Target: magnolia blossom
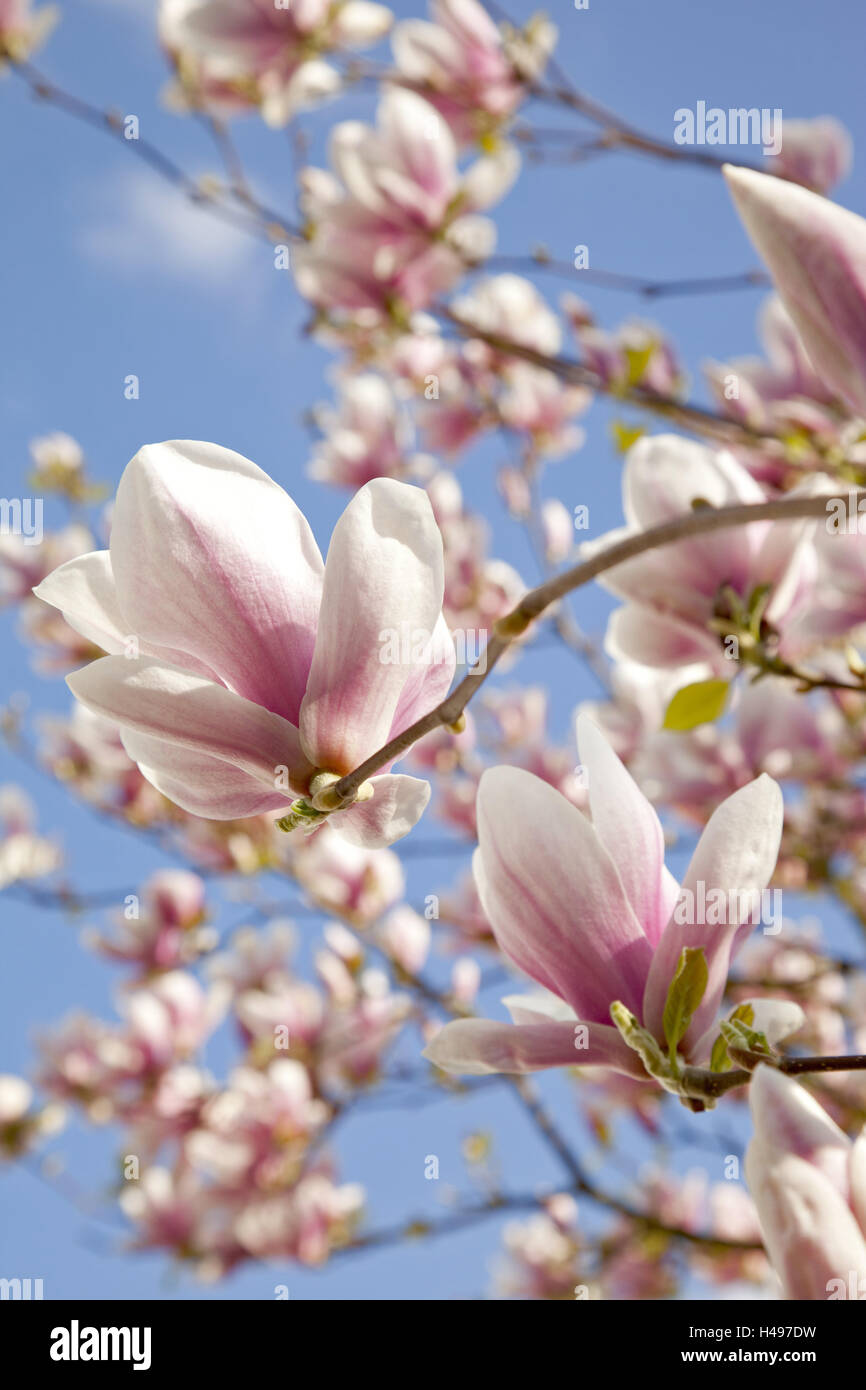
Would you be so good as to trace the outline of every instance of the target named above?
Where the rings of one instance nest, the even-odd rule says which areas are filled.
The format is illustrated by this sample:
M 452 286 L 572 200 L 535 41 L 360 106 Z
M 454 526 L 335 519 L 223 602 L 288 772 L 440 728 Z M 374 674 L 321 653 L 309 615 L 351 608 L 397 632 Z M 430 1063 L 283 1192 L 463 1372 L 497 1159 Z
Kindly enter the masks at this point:
M 34 11 L 30 0 L 0 0 L 0 67 L 6 58 L 16 61 L 23 61 L 46 39 L 58 21 L 60 12 L 57 6 L 48 5 Z
M 597 327 L 590 309 L 576 296 L 569 293 L 562 296 L 561 306 L 569 321 L 580 348 L 581 361 L 592 370 L 614 391 L 639 386 L 665 396 L 681 395 L 685 385 L 685 376 L 673 346 L 660 327 L 652 323 L 635 319 L 627 321 L 613 332 Z
M 470 291 L 455 299 L 453 309 L 456 316 L 486 333 L 534 350 L 547 356 L 554 356 L 559 352 L 562 342 L 562 328 L 560 322 L 531 281 L 513 274 L 503 274 L 482 280 L 474 285 Z M 502 354 L 485 344 L 479 344 L 478 353 L 493 365 L 501 360 Z
M 379 939 L 383 948 L 392 960 L 403 970 L 410 974 L 416 974 L 424 967 L 430 948 L 432 936 L 430 923 L 407 904 L 403 904 L 392 909 L 382 923 L 379 933 Z
M 785 177 L 810 188 L 819 193 L 826 193 L 836 184 L 842 181 L 850 171 L 853 155 L 853 142 L 847 129 L 835 117 L 826 116 L 810 119 L 783 119 L 781 150 L 770 161 L 773 173 L 782 173 Z
M 795 184 L 740 167 L 725 166 L 725 174 L 738 211 L 753 242 L 767 264 L 777 288 L 800 333 L 814 367 L 824 381 L 860 415 L 866 414 L 866 220 Z
M 405 878 L 402 865 L 396 853 L 387 849 L 373 849 L 349 842 L 336 832 L 340 820 L 335 820 L 332 827 L 325 825 L 307 840 L 301 841 L 293 860 L 292 869 L 297 880 L 319 906 L 362 928 L 370 925 L 401 898 L 405 890 Z
M 356 488 L 377 477 L 405 477 L 410 470 L 417 470 L 422 460 L 410 454 L 411 429 L 388 382 L 377 373 L 362 373 L 341 381 L 338 410 L 321 407 L 316 412 L 316 421 L 325 435 L 315 451 L 308 472 L 314 480 Z
M 796 327 L 782 300 L 773 294 L 764 302 L 758 317 L 758 333 L 766 353 L 766 360 L 759 358 L 737 359 L 725 364 L 710 363 L 705 369 L 709 383 L 720 405 L 728 414 L 759 429 L 769 430 L 777 416 L 780 403 L 791 403 L 796 399 L 830 405 L 833 398 L 812 365 Z
M 418 88 L 434 103 L 461 142 L 489 137 L 523 100 L 528 80 L 540 75 L 556 41 L 557 29 L 542 15 L 535 16 L 521 33 L 503 34 L 477 0 L 431 0 L 432 22 L 412 19 L 402 22 L 394 29 L 392 44 L 399 76 L 409 86 Z
M 361 1216 L 365 1193 L 359 1183 L 348 1183 L 337 1186 L 327 1171 L 312 1171 L 301 1179 L 295 1188 L 288 1192 L 265 1195 L 245 1206 L 235 1222 L 235 1234 L 244 1250 L 257 1258 L 283 1260 L 289 1255 L 304 1264 L 314 1265 L 324 1262 L 332 1248 L 346 1244 Z
M 62 1128 L 65 1120 L 65 1112 L 61 1106 L 54 1104 L 40 1106 L 35 1103 L 32 1087 L 20 1076 L 9 1074 L 0 1074 L 0 1158 L 18 1158 L 42 1138 L 50 1136 Z
M 440 470 L 428 483 L 426 489 L 443 539 L 445 555 L 444 606 L 450 628 L 461 629 L 465 639 L 464 661 L 470 662 L 478 657 L 494 621 L 513 608 L 525 591 L 525 585 L 517 571 L 506 561 L 488 557 L 489 528 L 485 520 L 465 507 L 460 486 L 453 474 Z
M 27 602 L 31 597 L 33 587 L 54 569 L 69 559 L 82 555 L 90 549 L 95 541 L 88 527 L 78 524 L 72 524 L 57 532 L 47 536 L 38 544 L 28 544 L 28 538 L 16 534 L 0 533 L 0 604 Z
M 453 1021 L 436 1034 L 425 1053 L 438 1067 L 458 1073 L 520 1072 L 558 1066 L 602 1067 L 645 1078 L 641 1061 L 610 1021 L 613 1002 L 623 1003 L 665 1049 L 663 1017 L 668 990 L 685 948 L 702 948 L 708 971 L 707 988 L 681 1043 L 683 1057 L 693 1064 L 707 1064 L 717 1029 L 716 1017 L 733 955 L 749 933 L 750 898 L 764 890 L 776 863 L 784 809 L 778 785 L 765 774 L 726 800 L 711 817 L 687 869 L 681 891 L 665 866 L 662 828 L 653 809 L 594 724 L 583 717 L 578 730 L 580 757 L 588 775 L 592 822 L 551 787 L 523 770 L 499 766 L 483 774 L 478 795 L 479 847 L 473 865 L 480 898 L 501 950 L 548 994 L 505 999 L 513 1025 L 477 1019 Z M 803 1014 L 795 1005 L 759 1000 L 754 1026 L 775 1041 L 798 1026 Z M 674 907 L 710 890 L 723 891 L 730 904 L 721 924 L 688 919 Z
M 798 616 L 795 633 L 804 644 L 821 646 L 848 638 L 856 643 L 863 639 L 866 620 L 866 534 L 860 532 L 861 514 L 849 509 L 847 491 L 836 487 L 834 497 L 827 502 L 827 519 L 816 528 L 814 548 L 817 559 L 817 572 L 813 598 L 807 609 Z
M 198 875 L 184 870 L 164 870 L 152 876 L 142 889 L 143 905 L 136 894 L 127 899 L 123 911 L 117 915 L 117 931 L 110 938 L 91 932 L 87 938 L 88 945 L 107 958 L 124 963 L 136 964 L 144 973 L 167 970 L 188 964 L 212 948 L 215 942 L 215 932 L 201 926 L 204 917 L 205 884 Z
M 51 874 L 62 864 L 63 856 L 59 845 L 34 833 L 35 810 L 28 796 L 19 788 L 11 784 L 5 784 L 0 787 L 0 891 L 16 881 L 36 879 Z
M 866 1129 L 853 1143 L 801 1085 L 770 1067 L 760 1066 L 751 1080 L 750 1097 L 754 1134 L 747 1153 L 744 1173 L 757 1207 L 766 1249 L 787 1298 L 809 1300 L 866 1299 Z
M 277 1057 L 263 1073 L 250 1067 L 239 1067 L 229 1076 L 226 1087 L 206 1101 L 200 1112 L 200 1124 L 185 1140 L 185 1154 L 194 1166 L 219 1182 L 222 1188 L 250 1184 L 262 1187 L 276 1186 L 290 1175 L 306 1142 L 327 1121 L 329 1110 L 324 1101 L 313 1097 L 309 1073 L 297 1060 Z
M 503 1231 L 504 1256 L 496 1260 L 494 1271 L 496 1292 L 507 1298 L 563 1300 L 575 1298 L 575 1286 L 580 1282 L 579 1259 L 583 1238 L 578 1226 L 578 1210 L 573 1198 L 566 1194 L 557 1194 L 548 1199 L 543 1210 L 524 1221 L 509 1221 Z
M 810 523 L 770 523 L 764 522 L 683 540 L 619 564 L 598 578 L 603 587 L 628 602 L 610 617 L 606 645 L 609 655 L 664 669 L 702 662 L 722 677 L 732 674 L 733 664 L 724 646 L 725 635 L 738 633 L 741 617 L 736 608 L 746 611 L 753 596 L 766 584 L 772 589 L 763 612 L 763 623 L 785 635 L 784 625 L 812 579 L 814 559 L 809 543 Z M 623 498 L 626 526 L 584 546 L 584 554 L 596 553 L 636 532 L 689 513 L 695 501 L 717 506 L 765 501 L 765 491 L 732 455 L 672 435 L 640 439 L 627 453 L 623 479 Z
M 75 501 L 87 500 L 90 491 L 84 477 L 85 461 L 83 450 L 76 440 L 63 431 L 32 439 L 29 447 L 34 466 L 32 480 L 41 490 L 57 492 Z
M 319 55 L 329 50 L 370 45 L 386 34 L 393 19 L 385 5 L 360 0 L 281 0 L 280 4 L 248 0 L 160 0 L 159 36 L 178 68 L 182 94 L 193 101 L 229 110 L 247 104 L 260 105 L 264 121 L 273 126 L 283 126 L 298 109 L 303 109 L 336 92 L 341 84 L 340 74 Z
M 325 566 L 304 516 L 288 495 L 252 462 L 228 450 L 195 441 L 146 446 L 129 464 L 119 484 L 109 551 L 94 552 L 62 566 L 39 585 L 37 595 L 60 609 L 69 624 L 109 654 L 67 679 L 80 702 L 120 725 L 125 748 L 149 781 L 168 798 L 195 815 L 224 821 L 288 808 L 292 795 L 315 795 L 314 778 L 333 783 L 445 696 L 454 671 L 454 652 L 442 617 L 443 567 L 441 538 L 424 492 L 393 480 L 375 479 L 354 496 L 335 529 Z M 429 799 L 429 784 L 384 770 L 367 784 L 356 805 L 334 816 L 334 827 L 359 844 L 384 845 L 408 832 Z M 382 661 L 383 633 L 407 631 L 430 634 L 424 652 L 405 642 L 392 660 Z M 321 814 L 303 800 L 304 813 L 314 825 Z
M 518 171 L 519 157 L 510 145 L 459 172 L 454 138 L 438 111 L 416 94 L 396 88 L 388 91 L 379 105 L 376 129 L 354 120 L 334 127 L 329 152 L 338 179 L 319 170 L 314 184 L 308 183 L 307 211 L 312 220 L 312 238 L 293 252 L 293 268 L 300 293 L 322 308 L 386 313 L 423 307 L 457 280 L 467 265 L 488 256 L 496 239 L 493 224 L 476 214 L 499 200 L 510 187 Z

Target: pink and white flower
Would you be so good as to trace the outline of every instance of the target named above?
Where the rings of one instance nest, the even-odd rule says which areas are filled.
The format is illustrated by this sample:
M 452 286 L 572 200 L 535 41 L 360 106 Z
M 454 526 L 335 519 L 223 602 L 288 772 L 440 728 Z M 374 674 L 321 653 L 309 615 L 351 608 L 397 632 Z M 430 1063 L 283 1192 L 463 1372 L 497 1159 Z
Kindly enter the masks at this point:
M 426 98 L 435 104 L 461 143 L 491 137 L 524 99 L 529 79 L 540 76 L 556 41 L 557 30 L 545 17 L 538 15 L 519 33 L 501 31 L 477 0 L 430 0 L 433 22 L 411 19 L 400 23 L 393 32 L 392 45 L 399 76 L 409 86 L 422 91 Z
M 340 73 L 321 56 L 332 50 L 369 46 L 387 33 L 393 18 L 385 5 L 360 0 L 281 0 L 280 4 L 249 0 L 160 0 L 159 37 L 179 71 L 178 99 L 230 113 L 246 106 L 259 106 L 264 120 L 274 126 L 284 125 L 297 110 L 308 108 L 341 88 Z
M 453 1021 L 436 1034 L 424 1054 L 444 1070 L 466 1073 L 520 1072 L 560 1066 L 602 1067 L 646 1078 L 640 1061 L 611 1023 L 611 1004 L 621 1001 L 664 1048 L 663 1014 L 668 990 L 685 947 L 703 949 L 708 970 L 708 985 L 680 1046 L 687 1062 L 706 1065 L 717 1030 L 716 1018 L 732 956 L 748 934 L 746 902 L 767 885 L 775 866 L 784 815 L 779 786 L 765 774 L 727 799 L 709 820 L 680 888 L 665 866 L 663 832 L 654 810 L 593 723 L 579 719 L 579 755 L 588 775 L 592 822 L 551 787 L 520 768 L 498 767 L 483 774 L 478 795 L 479 848 L 473 865 L 479 894 L 499 945 L 511 962 L 545 990 L 547 995 L 506 999 L 514 1024 L 477 1019 Z M 701 884 L 735 895 L 723 925 L 691 920 L 674 908 Z M 801 1016 L 796 1006 L 764 1004 L 760 1027 L 776 1040 L 797 1027 Z
M 842 181 L 850 171 L 853 157 L 853 142 L 847 129 L 835 117 L 825 116 L 809 119 L 784 119 L 782 125 L 782 145 L 778 155 L 772 157 L 769 166 L 773 173 L 778 173 L 821 194 L 825 194 L 836 184 Z
M 721 677 L 730 676 L 734 668 L 717 623 L 727 621 L 731 633 L 737 633 L 737 614 L 731 610 L 732 600 L 748 607 L 750 597 L 767 584 L 772 589 L 762 617 L 780 637 L 783 654 L 785 627 L 813 577 L 814 557 L 809 541 L 812 524 L 762 522 L 674 543 L 616 566 L 598 578 L 603 587 L 627 602 L 611 616 L 605 644 L 610 656 L 664 669 L 703 663 Z M 766 492 L 731 454 L 672 435 L 642 438 L 627 452 L 623 480 L 623 499 L 626 525 L 584 546 L 584 553 L 595 553 L 639 531 L 689 513 L 696 500 L 715 507 L 766 501 Z
M 480 158 L 465 171 L 458 170 L 455 140 L 438 111 L 415 93 L 395 88 L 387 92 L 380 104 L 375 129 L 355 120 L 341 123 L 333 131 L 329 153 L 338 178 L 319 171 L 307 209 L 314 216 L 310 240 L 294 250 L 293 267 L 299 291 L 320 308 L 389 315 L 400 306 L 404 312 L 425 307 L 440 292 L 451 287 L 468 266 L 489 256 L 496 238 L 493 223 L 477 214 L 502 198 L 516 177 L 520 159 L 513 147 L 504 145 L 494 156 Z
M 411 452 L 411 429 L 408 419 L 385 378 L 372 372 L 349 377 L 340 383 L 339 401 L 337 409 L 322 407 L 317 409 L 315 419 L 324 436 L 316 448 L 309 468 L 309 476 L 318 481 L 357 488 L 377 477 L 405 478 L 420 462 Z
M 745 1176 L 758 1210 L 765 1247 L 788 1300 L 866 1299 L 866 1129 L 853 1143 L 800 1084 L 770 1067 L 760 1065 L 752 1078 L 749 1097 L 755 1133 L 746 1155 Z
M 67 679 L 80 702 L 120 725 L 126 750 L 157 790 L 192 814 L 223 821 L 287 809 L 295 792 L 302 798 L 342 776 L 445 696 L 454 671 L 454 651 L 442 617 L 443 575 L 442 541 L 425 493 L 392 479 L 375 479 L 354 496 L 335 529 L 325 566 L 306 519 L 286 493 L 252 462 L 228 450 L 195 441 L 146 446 L 129 464 L 119 484 L 109 550 L 91 553 L 62 566 L 39 585 L 38 596 L 59 608 L 72 626 L 109 654 Z M 430 798 L 427 783 L 386 770 L 372 779 L 356 804 L 335 816 L 334 827 L 359 844 L 384 845 L 409 832 Z M 405 628 L 431 635 L 420 660 L 414 646 L 383 662 L 381 633 Z M 304 814 L 315 824 L 321 814 L 303 799 Z
M 866 219 L 798 185 L 741 167 L 725 166 L 725 173 L 737 210 L 754 245 L 764 259 L 818 374 L 858 415 L 866 415 Z
M 46 40 L 59 19 L 59 8 L 53 5 L 46 5 L 34 12 L 30 0 L 0 0 L 0 68 L 7 58 L 15 62 L 23 61 Z

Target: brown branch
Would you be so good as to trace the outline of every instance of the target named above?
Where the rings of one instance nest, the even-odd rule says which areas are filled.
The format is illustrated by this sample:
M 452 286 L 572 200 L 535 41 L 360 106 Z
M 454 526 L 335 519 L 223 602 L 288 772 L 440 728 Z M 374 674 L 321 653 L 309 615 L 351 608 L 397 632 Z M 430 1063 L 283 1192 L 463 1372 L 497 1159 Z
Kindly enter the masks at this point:
M 578 361 L 561 356 L 544 354 L 528 346 L 484 329 L 456 314 L 444 304 L 432 305 L 432 311 L 454 326 L 463 337 L 482 341 L 501 353 L 527 362 L 550 372 L 570 384 L 583 386 L 652 413 L 691 432 L 737 447 L 772 449 L 781 454 L 784 447 L 776 435 L 769 434 L 706 408 L 638 386 L 624 387 L 609 382 L 597 372 Z M 800 468 L 825 469 L 828 463 L 818 451 L 798 457 L 797 464 Z
M 758 521 L 818 518 L 826 514 L 826 496 L 788 496 L 756 504 L 738 504 L 717 509 L 704 506 L 655 527 L 638 532 L 559 574 L 527 593 L 512 611 L 494 625 L 493 635 L 476 663 L 453 691 L 435 708 L 386 743 L 357 768 L 334 784 L 328 791 L 329 810 L 336 810 L 352 803 L 360 786 L 386 764 L 403 755 L 415 742 L 437 728 L 454 724 L 510 645 L 553 603 L 618 565 L 654 549 L 688 538 Z M 866 498 L 866 492 L 854 493 L 855 499 Z
M 772 283 L 769 275 L 763 270 L 752 270 L 724 276 L 698 277 L 667 281 L 654 279 L 601 269 L 584 268 L 579 270 L 568 261 L 551 258 L 542 248 L 528 256 L 495 253 L 484 262 L 484 269 L 546 272 L 595 287 L 634 293 L 644 298 L 653 299 L 708 293 L 718 293 L 768 287 Z
M 127 140 L 124 134 L 124 118 L 117 111 L 104 110 L 61 88 L 44 76 L 29 62 L 7 59 L 9 66 L 26 84 L 35 98 L 63 111 L 74 118 L 109 135 L 176 187 L 192 202 L 244 232 L 272 241 L 275 230 L 290 239 L 300 238 L 300 232 L 283 217 L 258 203 L 236 183 L 236 173 L 228 191 L 241 202 L 242 208 L 235 208 L 207 189 L 155 145 L 142 137 Z M 216 122 L 210 124 L 211 134 L 221 141 L 223 157 L 229 158 L 229 148 Z
M 699 1067 L 685 1067 L 682 1072 L 683 1085 L 687 1094 L 699 1098 L 717 1098 L 728 1091 L 749 1084 L 753 1073 L 745 1069 L 737 1069 L 726 1072 L 713 1072 Z M 797 1058 L 768 1059 L 767 1064 L 786 1075 L 793 1076 L 866 1070 L 866 1055 L 834 1055 Z

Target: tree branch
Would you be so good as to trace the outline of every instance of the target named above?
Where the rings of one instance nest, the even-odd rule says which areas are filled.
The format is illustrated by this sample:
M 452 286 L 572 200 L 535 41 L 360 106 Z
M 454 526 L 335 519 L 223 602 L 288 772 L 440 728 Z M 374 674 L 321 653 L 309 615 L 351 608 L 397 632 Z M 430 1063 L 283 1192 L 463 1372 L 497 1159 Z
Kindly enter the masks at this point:
M 625 561 L 681 540 L 758 521 L 787 520 L 826 516 L 827 497 L 823 496 L 787 496 L 756 504 L 740 504 L 719 508 L 702 507 L 655 527 L 634 534 L 548 580 L 525 595 L 514 609 L 495 623 L 493 633 L 479 659 L 455 689 L 438 706 L 390 740 L 352 772 L 335 783 L 328 791 L 329 810 L 336 810 L 352 803 L 362 783 L 375 774 L 381 767 L 403 755 L 418 740 L 437 728 L 454 724 L 509 647 L 550 605 Z M 866 499 L 866 491 L 853 494 L 855 500 Z

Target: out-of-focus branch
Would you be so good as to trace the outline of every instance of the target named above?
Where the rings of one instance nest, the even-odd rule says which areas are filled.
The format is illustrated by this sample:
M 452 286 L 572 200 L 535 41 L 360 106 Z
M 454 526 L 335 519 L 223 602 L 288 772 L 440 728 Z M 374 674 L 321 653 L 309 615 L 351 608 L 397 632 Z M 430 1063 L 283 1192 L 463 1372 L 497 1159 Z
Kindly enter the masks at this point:
M 26 61 L 14 61 L 9 64 L 28 86 L 33 96 L 121 142 L 196 205 L 258 239 L 272 242 L 277 236 L 293 242 L 303 239 L 300 229 L 282 211 L 269 207 L 254 195 L 227 126 L 208 113 L 198 113 L 221 158 L 229 182 L 224 190 L 209 187 L 188 173 L 157 146 L 140 136 L 134 140 L 125 139 L 123 117 L 117 110 L 103 109 L 61 88 Z M 732 275 L 665 281 L 600 269 L 578 272 L 584 284 L 634 293 L 647 299 L 755 288 L 769 283 L 767 275 L 758 270 Z M 544 255 L 518 256 L 494 256 L 484 264 L 491 269 L 530 269 L 573 277 L 578 274 L 572 266 Z M 297 160 L 304 146 L 293 132 L 293 150 Z M 223 194 L 228 194 L 234 202 L 227 202 Z
M 485 329 L 453 312 L 447 305 L 438 304 L 433 310 L 463 337 L 480 340 L 502 353 L 547 370 L 566 382 L 583 386 L 652 413 L 688 431 L 735 447 L 779 449 L 781 443 L 776 435 L 768 434 L 706 408 L 637 386 L 627 387 L 613 386 L 596 372 L 582 363 L 559 355 L 549 355 Z M 827 467 L 827 461 L 819 452 L 799 454 L 798 465 L 803 468 L 821 469 Z
M 212 189 L 189 174 L 153 143 L 143 138 L 127 139 L 124 133 L 124 116 L 115 110 L 104 110 L 62 89 L 27 62 L 10 60 L 9 66 L 26 84 L 35 98 L 57 108 L 76 119 L 107 134 L 120 143 L 178 189 L 189 200 L 242 231 L 269 241 L 277 234 L 292 239 L 301 235 L 281 214 L 272 211 L 254 199 L 238 169 L 238 163 L 226 131 L 215 121 L 206 122 L 230 171 L 229 194 L 242 204 L 238 208 L 225 201 L 220 189 Z
M 576 269 L 570 262 L 552 258 L 543 247 L 528 256 L 494 254 L 485 261 L 484 270 L 509 270 L 528 273 L 534 271 L 543 272 L 595 287 L 633 293 L 647 299 L 718 293 L 768 287 L 771 283 L 769 275 L 763 270 L 752 270 L 725 276 L 697 277 L 669 281 L 652 279 L 600 269 Z

